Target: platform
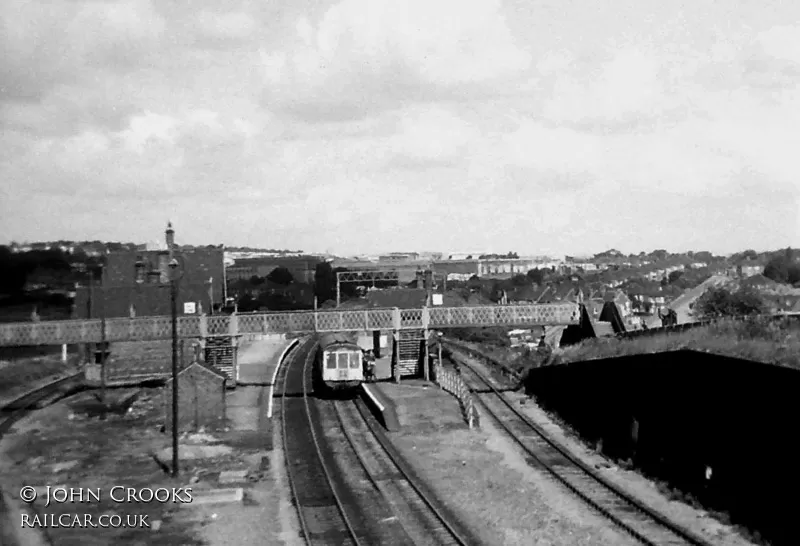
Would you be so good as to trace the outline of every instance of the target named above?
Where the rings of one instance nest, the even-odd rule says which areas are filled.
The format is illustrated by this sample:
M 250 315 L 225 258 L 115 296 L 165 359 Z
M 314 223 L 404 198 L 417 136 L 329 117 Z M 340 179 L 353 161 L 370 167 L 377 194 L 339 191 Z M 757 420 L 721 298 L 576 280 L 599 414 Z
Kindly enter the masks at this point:
M 395 404 L 391 397 L 387 396 L 383 391 L 380 383 L 362 383 L 361 388 L 362 398 L 378 420 L 388 431 L 393 432 L 400 430 L 400 425 Z
M 240 347 L 237 356 L 238 369 L 237 380 L 237 385 L 257 385 L 266 386 L 271 385 L 279 359 L 284 350 L 291 344 L 293 340 L 287 340 L 280 336 L 248 342 L 247 344 Z
M 419 432 L 425 431 L 429 428 L 434 431 L 443 426 L 447 428 L 463 428 L 467 426 L 463 420 L 457 399 L 432 382 L 419 379 L 403 380 L 401 384 L 390 382 L 369 383 L 368 386 L 384 406 L 390 410 L 389 418 L 397 420 L 397 430 L 412 427 Z

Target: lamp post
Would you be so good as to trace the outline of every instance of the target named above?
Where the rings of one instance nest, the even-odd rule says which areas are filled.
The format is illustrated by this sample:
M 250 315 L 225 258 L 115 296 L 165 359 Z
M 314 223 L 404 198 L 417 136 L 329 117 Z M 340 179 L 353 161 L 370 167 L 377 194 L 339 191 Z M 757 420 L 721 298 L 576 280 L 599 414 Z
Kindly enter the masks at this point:
M 101 345 L 100 362 L 101 400 L 104 405 L 106 402 L 106 383 L 107 379 L 106 368 L 107 341 L 106 322 L 106 294 L 104 289 L 103 276 L 103 264 L 101 263 L 99 267 L 100 275 L 101 311 Z
M 169 261 L 170 275 L 172 338 L 172 386 L 173 390 L 172 395 L 172 476 L 177 477 L 179 473 L 178 440 L 178 340 L 177 317 L 177 273 L 178 263 L 177 259 L 173 258 Z

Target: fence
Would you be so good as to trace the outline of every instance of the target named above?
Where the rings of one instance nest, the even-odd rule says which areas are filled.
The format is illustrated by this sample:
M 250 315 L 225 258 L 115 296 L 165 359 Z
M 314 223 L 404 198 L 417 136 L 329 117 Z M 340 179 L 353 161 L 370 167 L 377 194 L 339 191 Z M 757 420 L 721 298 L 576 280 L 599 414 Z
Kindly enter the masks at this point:
M 434 375 L 436 383 L 444 390 L 457 398 L 462 411 L 462 414 L 470 429 L 477 425 L 478 420 L 477 413 L 472 395 L 468 387 L 461 377 L 457 373 L 444 369 L 439 361 L 437 362 Z

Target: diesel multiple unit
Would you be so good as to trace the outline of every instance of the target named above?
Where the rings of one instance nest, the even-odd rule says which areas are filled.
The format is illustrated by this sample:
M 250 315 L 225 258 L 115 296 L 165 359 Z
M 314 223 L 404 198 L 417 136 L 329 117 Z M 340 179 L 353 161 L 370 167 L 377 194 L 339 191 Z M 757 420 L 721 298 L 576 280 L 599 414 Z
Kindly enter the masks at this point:
M 320 338 L 316 358 L 316 365 L 317 379 L 325 390 L 336 391 L 351 389 L 358 386 L 363 380 L 363 366 L 364 358 L 363 351 L 350 335 L 339 333 L 325 334 Z

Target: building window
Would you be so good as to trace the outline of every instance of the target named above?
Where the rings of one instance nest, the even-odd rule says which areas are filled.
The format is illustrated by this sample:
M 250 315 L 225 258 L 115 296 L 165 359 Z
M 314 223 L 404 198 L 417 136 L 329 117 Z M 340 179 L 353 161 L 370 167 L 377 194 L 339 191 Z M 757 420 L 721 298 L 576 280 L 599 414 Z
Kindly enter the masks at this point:
M 146 272 L 144 263 L 140 255 L 137 259 L 135 266 L 135 281 L 138 283 L 143 283 L 145 280 Z

